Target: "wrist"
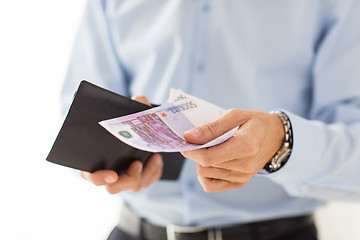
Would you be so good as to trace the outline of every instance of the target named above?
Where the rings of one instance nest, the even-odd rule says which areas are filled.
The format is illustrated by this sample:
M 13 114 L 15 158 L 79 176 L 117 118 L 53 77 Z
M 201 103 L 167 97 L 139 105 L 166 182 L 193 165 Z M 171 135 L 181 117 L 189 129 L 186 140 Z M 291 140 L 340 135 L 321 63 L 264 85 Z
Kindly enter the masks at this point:
M 292 150 L 293 142 L 292 128 L 291 123 L 288 117 L 284 112 L 278 111 L 273 111 L 269 113 L 272 114 L 276 116 L 281 120 L 282 126 L 283 131 L 282 132 L 283 139 L 281 147 L 279 149 L 271 159 L 264 167 L 264 171 L 265 170 L 270 173 L 278 171 L 279 169 L 283 167 L 289 158 Z

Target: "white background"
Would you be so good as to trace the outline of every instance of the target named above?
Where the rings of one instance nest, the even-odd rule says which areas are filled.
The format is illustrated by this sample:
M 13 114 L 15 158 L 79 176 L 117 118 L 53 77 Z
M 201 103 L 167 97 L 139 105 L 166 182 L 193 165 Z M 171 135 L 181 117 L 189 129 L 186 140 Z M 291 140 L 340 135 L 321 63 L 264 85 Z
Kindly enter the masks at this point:
M 0 79 L 1 83 L 0 108 L 0 239 L 74 240 L 82 239 L 93 240 L 105 239 L 117 221 L 118 197 L 107 194 L 103 188 L 93 186 L 80 178 L 72 171 L 44 161 L 62 123 L 60 113 L 59 92 L 63 81 L 73 42 L 85 1 L 81 0 L 72 1 L 68 0 L 57 1 L 45 0 L 14 0 L 10 1 L 0 0 Z M 332 203 L 329 207 L 321 209 L 317 215 L 322 240 L 353 239 L 360 239 L 360 205 L 353 203 Z

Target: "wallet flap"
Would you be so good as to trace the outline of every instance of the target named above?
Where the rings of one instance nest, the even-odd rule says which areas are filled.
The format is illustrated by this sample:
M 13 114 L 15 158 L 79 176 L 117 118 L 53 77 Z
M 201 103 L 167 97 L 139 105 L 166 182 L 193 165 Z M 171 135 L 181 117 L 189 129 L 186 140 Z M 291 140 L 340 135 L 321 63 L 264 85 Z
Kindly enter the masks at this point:
M 48 161 L 69 167 L 85 171 L 92 172 L 99 170 L 110 169 L 120 173 L 124 172 L 132 161 L 139 160 L 145 163 L 152 153 L 136 149 L 120 141 L 105 130 L 97 123 L 100 121 L 130 114 L 145 110 L 151 107 L 115 93 L 99 87 L 86 81 L 82 81 L 76 93 L 71 106 L 63 124 L 50 152 L 47 158 Z M 177 179 L 184 159 L 180 153 L 172 153 L 170 154 L 163 154 L 164 166 L 162 179 Z

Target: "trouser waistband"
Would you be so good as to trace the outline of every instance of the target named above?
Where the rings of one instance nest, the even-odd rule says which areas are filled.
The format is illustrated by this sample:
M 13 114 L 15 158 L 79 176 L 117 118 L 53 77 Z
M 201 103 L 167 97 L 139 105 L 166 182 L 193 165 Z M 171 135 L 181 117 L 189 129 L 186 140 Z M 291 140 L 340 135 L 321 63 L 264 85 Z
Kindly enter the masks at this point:
M 233 240 L 237 239 L 246 240 L 251 240 L 256 239 L 267 240 L 276 239 L 287 235 L 307 227 L 314 226 L 314 219 L 312 215 L 307 215 L 294 217 L 290 217 L 244 224 L 240 224 L 222 227 L 205 228 L 200 226 L 198 227 L 186 227 L 170 225 L 165 227 L 155 225 L 142 219 L 137 216 L 124 204 L 121 209 L 120 222 L 118 228 L 130 235 L 140 239 L 153 240 Z

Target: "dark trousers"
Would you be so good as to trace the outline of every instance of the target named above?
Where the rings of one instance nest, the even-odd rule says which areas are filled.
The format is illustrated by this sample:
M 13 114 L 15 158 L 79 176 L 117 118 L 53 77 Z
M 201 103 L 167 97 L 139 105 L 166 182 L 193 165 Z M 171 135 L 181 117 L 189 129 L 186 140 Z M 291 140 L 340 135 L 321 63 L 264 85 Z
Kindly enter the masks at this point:
M 313 225 L 298 230 L 287 235 L 288 236 L 283 236 L 279 238 L 273 239 L 261 239 L 254 234 L 254 236 L 253 240 L 316 240 L 318 239 L 317 234 L 317 230 L 315 225 Z M 110 235 L 109 234 L 108 240 L 143 240 L 145 239 L 135 238 L 123 232 L 118 228 L 114 228 Z M 233 238 L 229 239 L 223 239 L 226 240 L 241 240 L 241 236 L 234 236 Z

